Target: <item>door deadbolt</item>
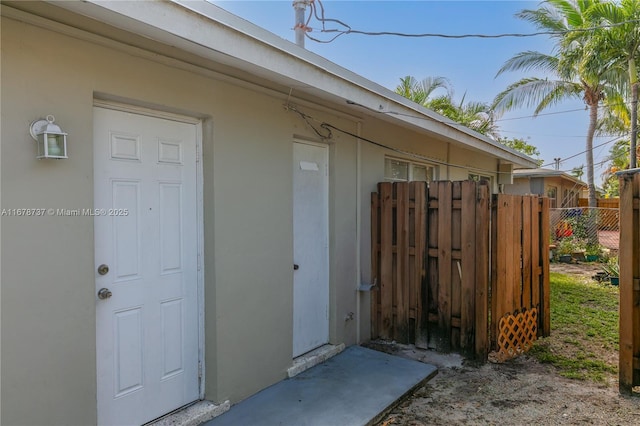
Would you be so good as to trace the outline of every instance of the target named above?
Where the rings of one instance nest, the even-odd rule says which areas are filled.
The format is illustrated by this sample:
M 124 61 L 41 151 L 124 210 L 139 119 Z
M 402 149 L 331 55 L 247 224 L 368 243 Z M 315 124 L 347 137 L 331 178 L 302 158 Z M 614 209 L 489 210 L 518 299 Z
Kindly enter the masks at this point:
M 103 300 L 106 299 L 110 298 L 112 296 L 112 292 L 109 289 L 105 288 L 101 288 L 98 292 L 98 298 Z
M 298 264 L 294 264 L 293 266 L 293 270 L 297 270 L 299 269 L 299 265 Z
M 109 268 L 108 265 L 104 264 L 101 264 L 98 268 L 97 270 L 100 275 L 105 275 L 109 272 Z

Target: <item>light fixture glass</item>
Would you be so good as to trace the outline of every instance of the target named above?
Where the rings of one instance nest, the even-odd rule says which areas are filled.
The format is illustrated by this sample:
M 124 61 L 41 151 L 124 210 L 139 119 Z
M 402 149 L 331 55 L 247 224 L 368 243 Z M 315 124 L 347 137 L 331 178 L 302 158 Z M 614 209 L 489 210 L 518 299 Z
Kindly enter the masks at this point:
M 37 159 L 45 158 L 60 159 L 64 159 L 68 158 L 67 153 L 67 133 L 63 132 L 61 128 L 55 123 L 55 116 L 49 115 L 44 119 L 40 119 L 31 123 L 30 128 L 30 134 L 37 142 Z

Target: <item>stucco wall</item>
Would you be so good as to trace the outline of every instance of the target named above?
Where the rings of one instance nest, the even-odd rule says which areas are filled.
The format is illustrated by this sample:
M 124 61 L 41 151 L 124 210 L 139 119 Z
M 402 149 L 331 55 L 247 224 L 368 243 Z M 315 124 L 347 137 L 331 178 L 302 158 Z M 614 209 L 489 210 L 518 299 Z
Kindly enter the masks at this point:
M 505 185 L 504 189 L 504 193 L 509 194 L 534 194 L 531 189 L 530 178 L 526 177 L 527 178 L 514 178 L 513 184 L 509 185 Z
M 3 256 L 1 321 L 2 329 L 2 424 L 90 424 L 95 422 L 95 324 L 93 270 L 93 229 L 91 218 L 39 217 L 3 217 L 2 252 Z M 43 40 L 55 43 L 61 40 L 53 34 L 3 19 L 2 26 L 2 146 L 2 208 L 80 208 L 93 206 L 92 185 L 91 114 L 92 92 L 81 69 L 67 64 L 87 65 L 81 55 L 64 46 L 49 50 Z M 35 144 L 28 132 L 29 122 L 46 114 L 53 114 L 72 136 L 72 158 L 66 161 L 39 162 L 35 158 Z
M 203 120 L 205 271 L 206 397 L 218 401 L 229 399 L 237 401 L 285 377 L 292 358 L 292 144 L 295 136 L 318 141 L 311 129 L 294 114 L 283 109 L 283 99 L 163 65 L 3 17 L 2 32 L 2 208 L 89 208 L 93 206 L 92 106 L 95 94 L 108 94 L 169 111 L 191 111 Z M 90 217 L 7 217 L 3 219 L 2 320 L 2 424 L 91 424 L 96 422 L 94 251 L 93 246 L 93 223 Z M 352 345 L 356 338 L 356 321 L 345 321 L 345 314 L 356 310 L 356 142 L 342 135 L 330 145 L 330 192 L 331 295 L 332 301 L 330 341 Z M 30 121 L 50 113 L 69 134 L 69 160 L 36 161 L 35 144 L 27 132 Z M 314 111 L 314 115 L 355 131 L 355 122 Z

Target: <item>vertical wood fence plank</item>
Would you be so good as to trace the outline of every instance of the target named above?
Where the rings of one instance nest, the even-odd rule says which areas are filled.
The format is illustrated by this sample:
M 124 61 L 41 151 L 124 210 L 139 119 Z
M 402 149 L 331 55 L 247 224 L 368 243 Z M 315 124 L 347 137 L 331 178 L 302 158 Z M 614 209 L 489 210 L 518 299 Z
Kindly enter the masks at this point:
M 427 289 L 425 280 L 426 276 L 426 270 L 427 224 L 427 186 L 425 182 L 414 182 L 415 222 L 415 260 L 414 265 L 415 269 L 414 274 L 415 279 L 414 288 L 414 296 L 416 299 L 415 343 L 416 347 L 426 349 L 428 346 L 428 342 L 426 310 L 423 305 L 423 301 L 426 296 Z
M 460 346 L 463 352 L 469 355 L 475 353 L 474 342 L 475 327 L 476 293 L 475 289 L 476 279 L 476 225 L 477 221 L 476 216 L 476 198 L 477 186 L 475 181 L 466 181 L 462 183 L 461 222 L 461 268 L 462 272 L 461 287 L 461 305 Z
M 462 190 L 462 181 L 452 181 L 451 222 L 450 234 L 451 242 L 451 259 L 450 272 L 451 282 L 450 286 L 451 296 L 450 302 L 451 308 L 451 351 L 457 352 L 461 352 L 461 328 L 460 323 L 461 319 L 462 299 L 462 260 L 461 256 L 462 238 L 462 222 L 461 218 Z
M 396 192 L 396 265 L 395 296 L 396 314 L 393 329 L 393 338 L 402 343 L 408 343 L 408 331 L 407 327 L 409 319 L 408 289 L 409 249 L 409 187 L 407 182 L 399 182 L 394 184 Z
M 379 334 L 381 338 L 391 338 L 392 334 L 393 282 L 393 224 L 392 187 L 392 183 L 379 183 L 378 187 L 378 191 L 380 195 L 380 213 L 381 217 L 380 238 L 381 249 L 380 262 L 380 293 L 381 301 L 380 305 L 381 319 Z
M 515 308 L 514 300 L 515 296 L 514 288 L 516 269 L 514 262 L 515 258 L 516 231 L 515 228 L 519 225 L 515 216 L 515 196 L 503 195 L 506 205 L 502 219 L 505 223 L 505 258 L 505 272 L 503 286 L 505 293 L 501 315 L 503 315 L 508 312 L 512 312 Z M 519 236 L 519 228 L 518 233 Z
M 409 343 L 415 343 L 416 333 L 416 323 L 418 304 L 416 297 L 418 293 L 416 287 L 417 283 L 416 272 L 416 246 L 419 245 L 420 236 L 416 234 L 416 209 L 415 200 L 416 182 L 410 182 L 408 195 L 409 203 L 409 217 L 408 246 L 409 250 L 408 255 L 407 286 L 408 308 L 408 316 L 409 320 L 407 326 L 407 330 Z
M 486 360 L 489 346 L 488 338 L 489 320 L 488 305 L 489 283 L 489 252 L 490 246 L 489 242 L 490 232 L 490 193 L 488 184 L 480 184 L 477 188 L 476 215 L 475 226 L 476 241 L 475 252 L 476 256 L 475 261 L 475 354 L 477 359 L 482 360 Z
M 632 278 L 633 262 L 633 238 L 620 238 L 619 247 L 620 277 L 619 287 L 620 291 L 619 320 L 619 390 L 624 393 L 631 394 L 633 385 L 634 368 L 633 363 L 633 309 L 633 282 Z M 633 228 L 635 211 L 633 205 L 634 195 L 634 177 L 628 174 L 622 174 L 619 181 L 620 195 L 620 217 L 619 221 L 620 235 L 633 235 Z
M 498 264 L 499 251 L 501 251 L 500 242 L 497 237 L 501 227 L 498 221 L 498 210 L 499 200 L 497 195 L 493 195 L 491 205 L 491 267 L 490 302 L 491 313 L 490 330 L 490 348 L 495 348 L 497 342 L 497 338 L 499 311 L 498 301 L 499 299 L 498 294 L 500 290 L 499 280 L 498 276 L 500 275 Z
M 541 215 L 548 215 L 550 211 L 543 209 L 542 201 L 540 197 L 532 197 L 531 202 L 531 213 L 532 217 L 531 224 L 531 236 L 533 245 L 530 251 L 531 255 L 531 307 L 537 307 L 538 309 L 543 306 L 540 296 L 541 285 L 540 287 L 542 270 L 540 256 L 541 252 L 538 246 L 543 238 L 549 241 L 549 235 L 545 235 L 540 229 L 540 225 Z M 537 314 L 539 318 L 538 322 L 539 327 L 542 323 L 541 319 L 543 316 L 541 311 Z M 542 326 L 538 328 L 538 336 L 542 336 Z
M 528 196 L 523 198 L 522 203 L 522 216 L 523 220 L 522 227 L 522 302 L 522 307 L 529 309 L 532 307 L 531 295 L 532 273 L 531 252 L 535 244 L 532 238 L 532 222 L 537 221 L 537 213 L 538 209 L 537 202 L 537 197 Z M 535 199 L 536 204 L 532 210 L 532 204 Z M 535 211 L 535 219 L 533 216 Z
M 379 193 L 371 193 L 371 257 L 372 279 L 376 283 L 380 283 L 379 270 L 380 243 L 379 234 Z M 370 296 L 371 334 L 371 338 L 375 339 L 379 337 L 380 321 L 380 296 L 379 285 L 370 292 Z
M 514 312 L 522 307 L 522 232 L 523 226 L 522 205 L 525 197 L 517 196 L 512 196 L 513 201 L 512 205 L 513 209 L 512 248 L 511 254 L 512 258 L 513 275 L 510 283 L 513 290 L 513 298 L 510 312 Z
M 427 274 L 426 291 L 423 300 L 423 305 L 428 328 L 429 348 L 437 348 L 437 343 L 440 338 L 441 331 L 437 324 L 438 320 L 439 305 L 438 300 L 439 290 L 438 273 L 439 275 L 438 254 L 438 209 L 437 205 L 438 201 L 438 184 L 435 182 L 430 184 L 427 189 L 427 245 L 425 249 L 427 253 L 427 266 L 426 270 Z M 435 324 L 432 318 L 432 314 L 435 318 Z
M 635 231 L 633 234 L 633 250 L 632 255 L 633 261 L 630 270 L 630 279 L 633 293 L 633 316 L 631 325 L 633 337 L 633 386 L 640 385 L 640 174 L 636 173 L 633 177 L 633 228 Z
M 550 224 L 550 218 L 549 214 L 550 200 L 544 196 L 542 199 L 542 211 L 540 217 L 540 231 L 538 247 L 542 271 L 540 279 L 541 295 L 541 311 L 538 316 L 542 321 L 542 336 L 547 337 L 551 335 L 550 328 L 551 323 L 550 318 L 550 292 L 549 269 L 549 246 Z
M 505 313 L 509 311 L 513 297 L 512 287 L 509 284 L 513 269 L 511 263 L 505 260 L 509 259 L 513 222 L 511 215 L 511 211 L 510 198 L 501 193 L 498 197 L 497 216 L 498 228 L 497 243 L 498 247 L 497 258 L 498 264 L 497 269 L 497 282 L 494 288 L 497 301 L 496 321 L 498 321 Z
M 440 338 L 437 344 L 437 349 L 442 352 L 449 352 L 451 349 L 451 264 L 451 227 L 452 193 L 452 183 L 445 181 L 437 182 L 438 194 L 438 304 L 439 316 L 438 324 L 440 331 Z

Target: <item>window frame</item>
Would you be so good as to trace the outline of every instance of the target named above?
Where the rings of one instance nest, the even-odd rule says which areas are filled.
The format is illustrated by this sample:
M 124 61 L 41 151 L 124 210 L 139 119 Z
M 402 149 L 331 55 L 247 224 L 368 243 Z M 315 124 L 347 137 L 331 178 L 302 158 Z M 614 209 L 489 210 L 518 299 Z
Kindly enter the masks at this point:
M 414 175 L 413 168 L 414 166 L 425 167 L 427 172 L 427 176 L 430 180 L 425 181 L 429 183 L 437 180 L 438 169 L 437 165 L 431 163 L 425 162 L 419 162 L 403 158 L 389 156 L 385 156 L 383 169 L 384 180 L 390 182 L 410 182 L 414 181 Z M 407 179 L 387 177 L 386 173 L 387 165 L 387 161 L 394 161 L 407 164 Z M 428 172 L 431 170 L 431 173 Z

